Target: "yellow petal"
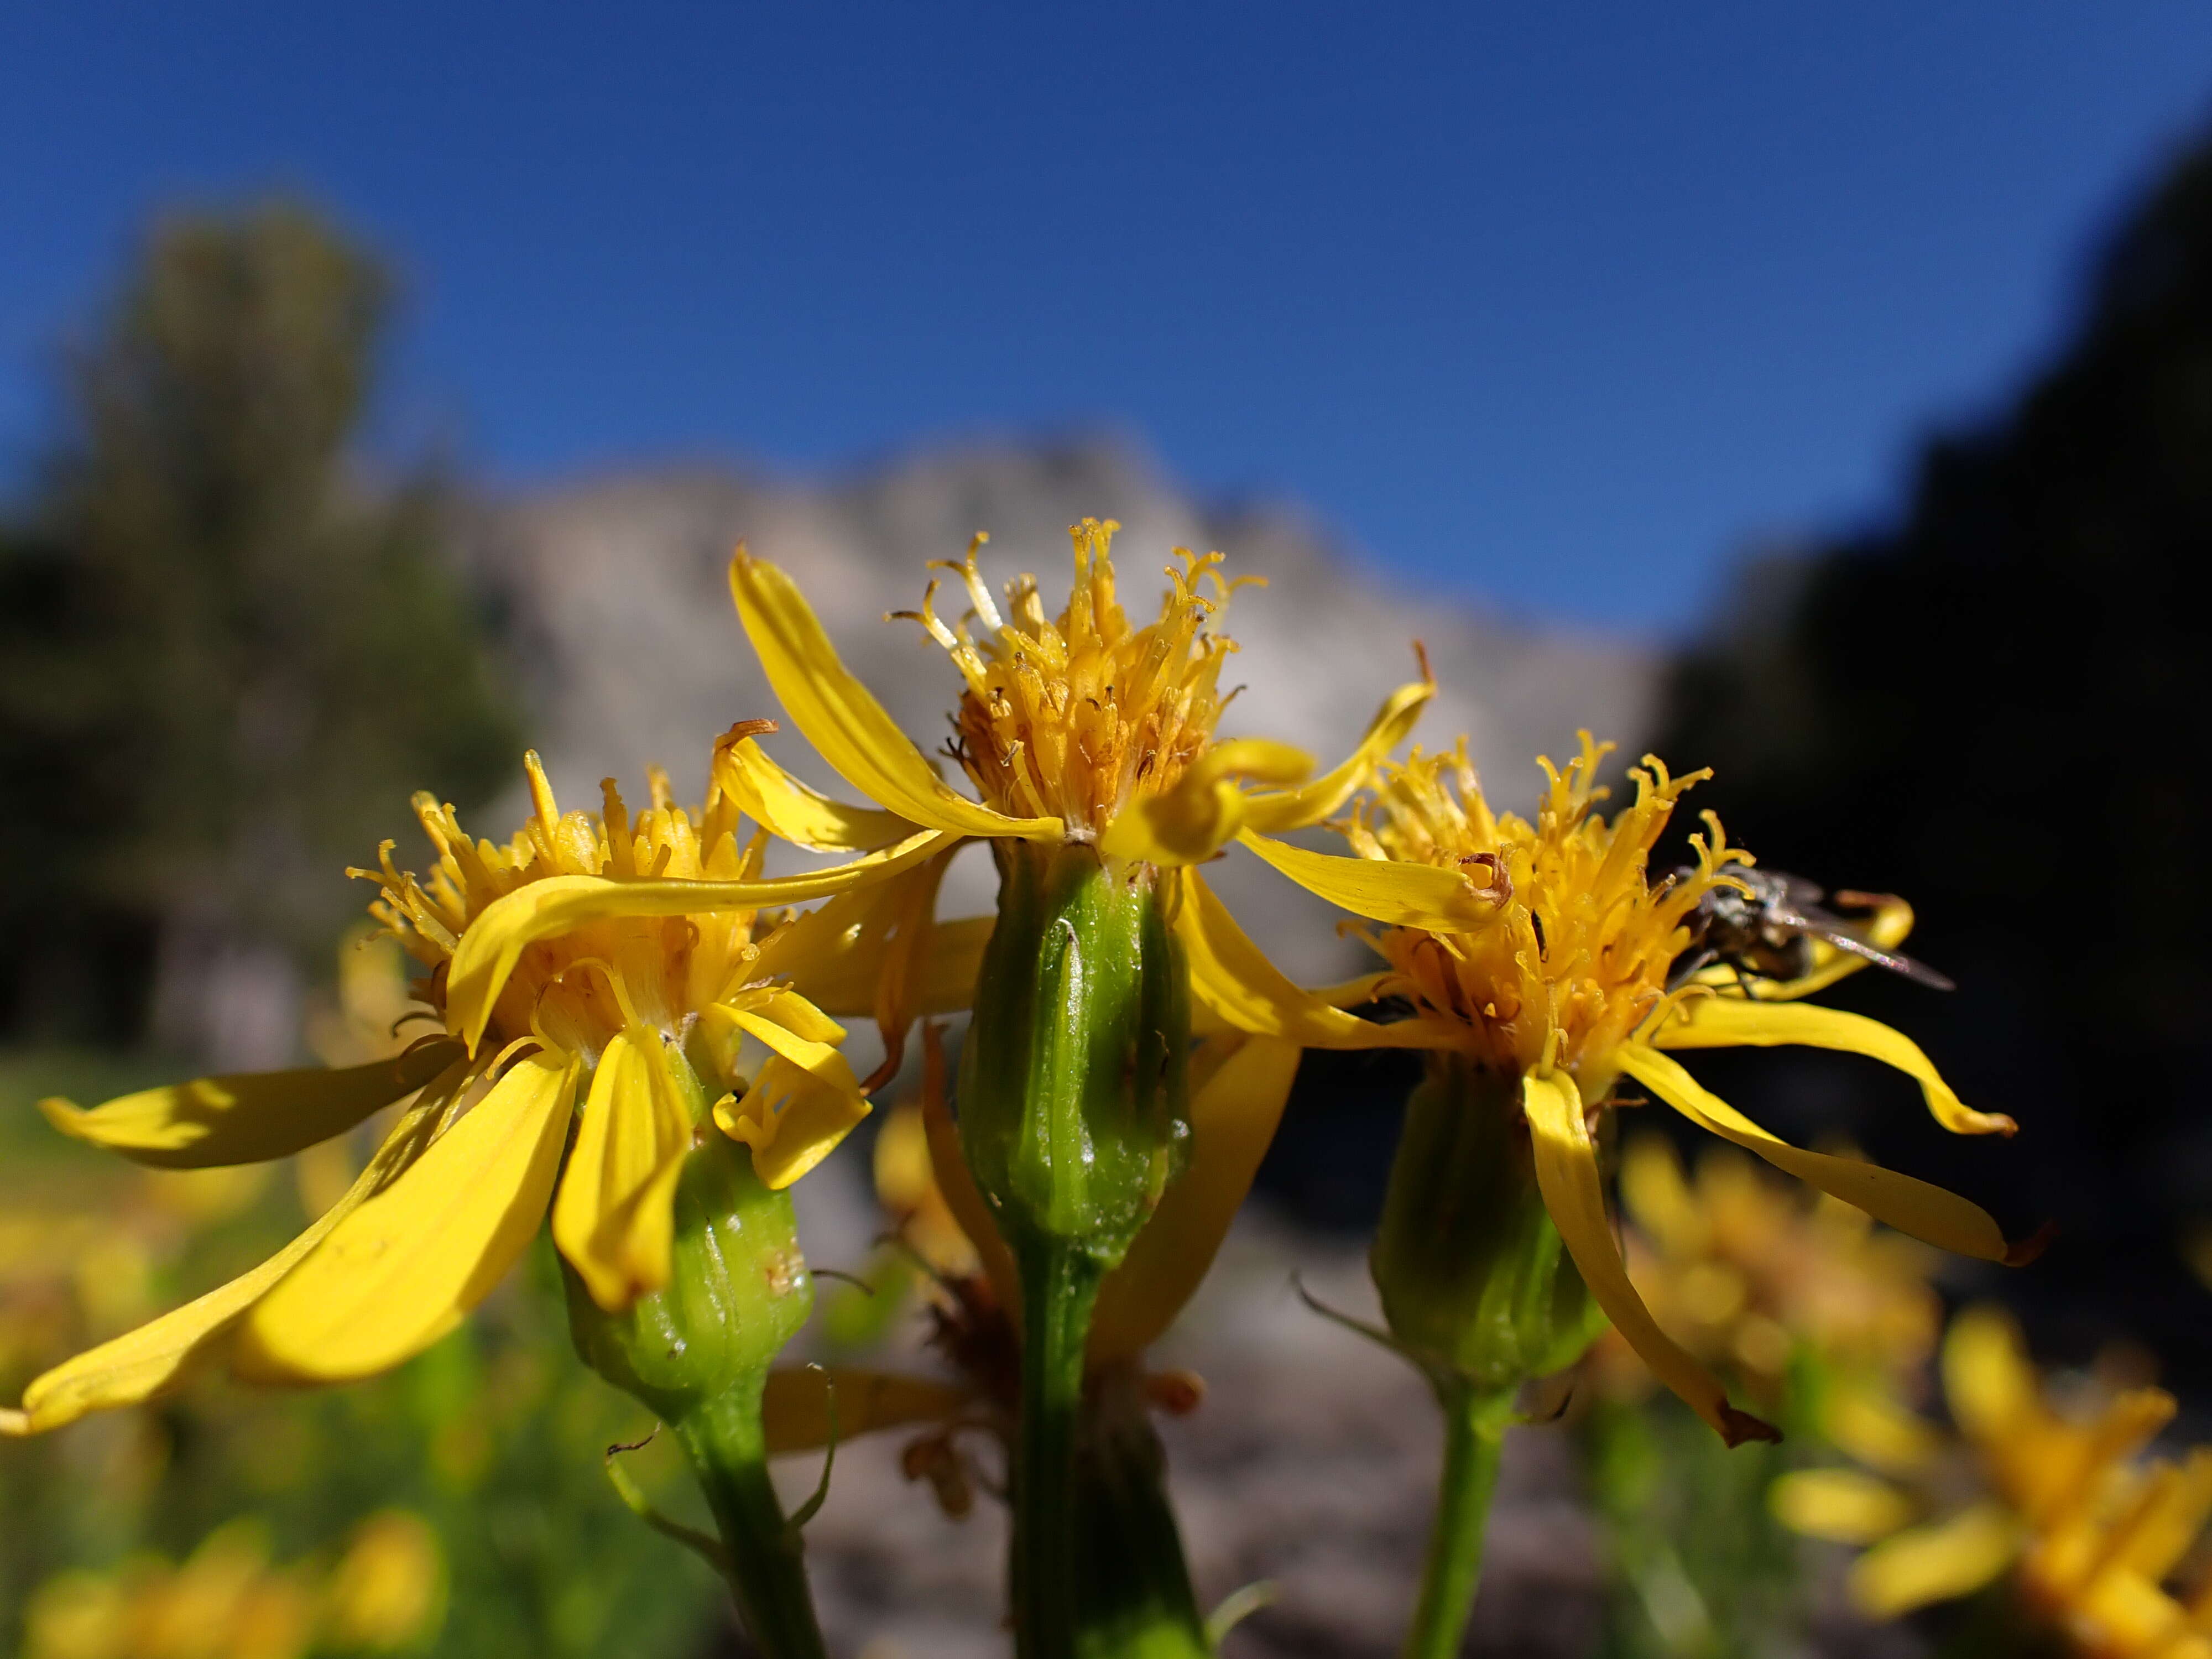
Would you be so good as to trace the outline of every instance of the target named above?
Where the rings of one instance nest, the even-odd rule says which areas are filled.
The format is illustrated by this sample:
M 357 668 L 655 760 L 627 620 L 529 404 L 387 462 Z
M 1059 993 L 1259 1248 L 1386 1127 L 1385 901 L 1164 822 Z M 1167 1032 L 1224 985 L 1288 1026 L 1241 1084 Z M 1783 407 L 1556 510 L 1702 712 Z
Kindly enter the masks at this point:
M 615 1311 L 665 1285 L 671 1268 L 673 1191 L 691 1142 L 691 1120 L 672 1081 L 659 1036 L 648 1030 L 626 1030 L 613 1036 L 600 1056 L 550 1213 L 555 1242 L 601 1309 Z
M 1461 871 L 1432 866 L 1320 854 L 1245 830 L 1236 837 L 1244 846 L 1299 885 L 1347 911 L 1392 925 L 1414 927 L 1434 933 L 1469 933 L 1486 926 L 1499 912 L 1498 898 Z
M 749 737 L 716 749 L 715 780 L 743 814 L 783 840 L 819 852 L 863 852 L 891 844 L 914 833 L 917 825 L 893 812 L 851 805 L 831 799 L 787 774 L 761 749 L 756 739 Z
M 1200 1012 L 1226 1030 L 1284 1040 L 1305 1047 L 1345 1049 L 1379 1048 L 1450 1048 L 1466 1041 L 1462 1030 L 1442 1020 L 1411 1020 L 1384 1024 L 1360 1019 L 1333 1006 L 1324 996 L 1303 991 L 1272 964 L 1194 869 L 1182 872 L 1182 895 L 1174 925 L 1189 964 L 1192 994 Z
M 438 1118 L 467 1076 L 467 1066 L 457 1062 L 428 1085 L 345 1194 L 283 1249 L 256 1267 L 177 1310 L 71 1359 L 34 1379 L 25 1392 L 21 1411 L 0 1411 L 0 1433 L 37 1433 L 67 1424 L 90 1412 L 133 1405 L 158 1396 L 181 1384 L 199 1367 L 228 1351 L 240 1321 L 347 1217 L 422 1154 Z
M 1856 1471 L 1836 1468 L 1792 1471 L 1778 1479 L 1769 1491 L 1769 1509 L 1783 1525 L 1803 1535 L 1847 1545 L 1865 1546 L 1895 1533 L 1911 1520 L 1915 1507 L 1907 1497 L 1883 1480 Z
M 1214 857 L 1246 821 L 1246 795 L 1237 779 L 1256 778 L 1276 783 L 1295 782 L 1310 772 L 1312 762 L 1304 751 L 1265 739 L 1241 739 L 1215 744 L 1205 751 L 1173 787 L 1159 794 L 1138 799 L 1115 817 L 1099 837 L 1099 850 L 1107 856 L 1169 867 L 1198 863 Z
M 1245 824 L 1258 832 L 1277 834 L 1320 823 L 1338 811 L 1368 780 L 1376 764 L 1410 734 L 1425 705 L 1434 697 L 1437 688 L 1431 679 L 1401 685 L 1382 704 L 1352 755 L 1328 773 L 1298 788 L 1277 794 L 1254 796 L 1245 801 Z
M 1065 827 L 1058 817 L 1016 819 L 968 799 L 947 787 L 920 750 L 864 685 L 844 667 L 812 611 L 794 583 L 777 567 L 739 550 L 731 567 L 729 580 L 741 620 L 774 690 L 798 728 L 834 769 L 872 800 L 917 824 L 968 836 L 1059 841 Z
M 523 951 L 532 942 L 565 933 L 589 922 L 613 917 L 695 915 L 787 905 L 883 880 L 942 849 L 952 837 L 942 831 L 922 831 L 893 846 L 830 869 L 760 881 L 621 880 L 584 875 L 555 877 L 527 884 L 493 902 L 465 930 L 452 962 L 448 979 L 448 1024 L 473 1048 L 480 1041 L 495 1004 Z
M 1780 1140 L 1698 1085 L 1677 1061 L 1638 1042 L 1629 1042 L 1616 1051 L 1623 1069 L 1694 1123 L 1753 1152 L 1769 1163 L 1905 1233 L 1945 1249 L 1984 1261 L 2005 1261 L 2009 1249 L 1995 1220 L 1978 1206 L 1942 1188 L 1867 1162 L 1802 1150 Z
M 915 890 L 936 884 L 933 860 L 908 867 L 890 879 L 848 892 L 794 919 L 765 944 L 757 969 L 763 976 L 784 979 L 825 1012 L 858 1018 L 875 1014 L 884 979 L 899 953 L 898 923 L 910 914 Z M 917 1018 L 967 1010 L 994 916 L 932 922 L 914 942 L 916 953 L 905 963 L 905 1006 Z
M 1594 1299 L 1656 1376 L 1698 1413 L 1732 1446 L 1751 1438 L 1779 1439 L 1771 1425 L 1729 1405 L 1723 1385 L 1660 1329 L 1629 1279 L 1607 1215 L 1596 1156 L 1578 1092 L 1568 1074 L 1559 1071 L 1547 1079 L 1531 1074 L 1523 1079 L 1523 1109 L 1531 1129 L 1534 1165 L 1545 1205 Z
M 132 1093 L 87 1110 L 58 1097 L 40 1101 L 40 1110 L 61 1132 L 150 1166 L 193 1168 L 252 1163 L 285 1157 L 351 1129 L 381 1108 L 421 1087 L 462 1057 L 460 1045 L 443 1039 L 420 1043 L 398 1056 L 343 1069 L 313 1068 L 210 1078 Z
M 726 1018 L 773 1051 L 743 1097 L 726 1097 L 714 1107 L 715 1121 L 726 1134 L 750 1148 L 756 1173 L 770 1189 L 786 1188 L 817 1164 L 872 1109 L 848 1063 L 836 1049 L 799 1036 L 757 1014 L 731 1008 Z
M 1976 1441 L 1996 1445 L 2015 1437 L 2044 1415 L 2037 1378 L 2017 1326 L 1999 1309 L 1976 1305 L 1959 1313 L 1946 1332 L 1942 1356 L 1946 1401 L 1960 1431 Z
M 264 1381 L 340 1381 L 366 1376 L 398 1364 L 434 1343 L 495 1287 L 536 1231 L 550 1200 L 573 1103 L 577 1066 L 565 1054 L 537 1052 L 519 1061 L 403 1175 L 353 1212 L 253 1311 L 242 1329 L 235 1365 L 240 1375 Z
M 1942 1455 L 1946 1442 L 1935 1427 L 1875 1387 L 1863 1383 L 1838 1382 L 1828 1389 L 1822 1413 L 1821 1430 L 1831 1444 L 1863 1464 L 1893 1475 L 1912 1476 L 1926 1473 Z
M 1851 1600 L 1863 1614 L 1876 1620 L 1893 1620 L 1935 1602 L 1966 1596 L 1993 1582 L 2011 1563 L 2021 1547 L 2018 1522 L 1996 1504 L 1980 1504 L 1942 1522 L 1899 1533 L 1870 1550 L 1852 1565 L 1847 1583 Z
M 1869 1018 L 1838 1010 L 1793 1003 L 1779 1005 L 1729 996 L 1698 996 L 1674 1003 L 1664 1022 L 1647 1039 L 1654 1048 L 1668 1050 L 1718 1047 L 1802 1045 L 1856 1053 L 1881 1061 L 1916 1079 L 1933 1115 L 1947 1128 L 1956 1133 L 2013 1133 L 2018 1126 L 2008 1115 L 1978 1112 L 1965 1106 L 1921 1049 L 1904 1035 Z
M 1267 1038 L 1231 1039 L 1232 1050 L 1191 1095 L 1191 1140 L 1188 1166 L 1172 1182 L 1124 1258 L 1104 1280 L 1095 1310 L 1088 1352 L 1094 1366 L 1133 1358 L 1164 1332 L 1202 1281 L 1244 1199 L 1280 1120 L 1300 1060 L 1297 1044 Z
M 839 1443 L 873 1431 L 923 1422 L 946 1422 L 956 1419 L 975 1401 L 973 1389 L 937 1380 L 850 1368 L 811 1366 L 773 1370 L 767 1380 L 763 1406 L 769 1454 L 775 1455 L 822 1449 L 830 1442 L 834 1398 L 835 1436 Z

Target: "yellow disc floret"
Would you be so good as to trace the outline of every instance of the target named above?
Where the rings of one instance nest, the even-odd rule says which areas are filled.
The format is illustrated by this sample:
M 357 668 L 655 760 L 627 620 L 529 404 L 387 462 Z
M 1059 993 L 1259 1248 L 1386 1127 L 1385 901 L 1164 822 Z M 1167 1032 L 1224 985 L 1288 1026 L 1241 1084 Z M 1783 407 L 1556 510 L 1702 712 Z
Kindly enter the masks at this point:
M 1650 881 L 1647 860 L 1682 794 L 1708 773 L 1673 777 L 1655 757 L 1632 772 L 1636 799 L 1609 823 L 1594 810 L 1609 793 L 1594 781 L 1598 766 L 1611 747 L 1582 734 L 1582 752 L 1562 770 L 1543 760 L 1548 784 L 1534 823 L 1490 808 L 1462 742 L 1455 750 L 1388 767 L 1371 801 L 1363 803 L 1348 835 L 1366 857 L 1463 869 L 1487 866 L 1512 895 L 1495 925 L 1466 934 L 1391 928 L 1374 941 L 1418 1002 L 1468 1027 L 1479 1056 L 1501 1073 L 1516 1075 L 1550 1063 L 1570 1072 L 1586 1101 L 1600 1101 L 1616 1073 L 1613 1052 L 1661 1007 L 1671 967 L 1687 939 L 1683 921 L 1743 854 L 1723 848 L 1715 823 L 1711 843 L 1694 836 L 1700 865 L 1685 878 Z
M 988 805 L 1013 816 L 1060 817 L 1073 839 L 1092 838 L 1132 803 L 1170 790 L 1208 745 L 1224 702 L 1218 684 L 1221 663 L 1237 647 L 1206 626 L 1237 585 L 1221 575 L 1218 552 L 1200 556 L 1179 548 L 1157 621 L 1133 627 L 1117 600 L 1109 544 L 1117 523 L 1087 518 L 1071 530 L 1075 571 L 1068 600 L 1057 619 L 1048 619 L 1035 577 L 1025 575 L 1008 586 L 1003 615 L 976 566 L 980 534 L 954 571 L 966 586 L 973 616 L 949 627 L 935 612 L 933 580 L 918 612 L 897 613 L 919 621 L 952 657 L 967 683 L 957 713 L 955 752 Z

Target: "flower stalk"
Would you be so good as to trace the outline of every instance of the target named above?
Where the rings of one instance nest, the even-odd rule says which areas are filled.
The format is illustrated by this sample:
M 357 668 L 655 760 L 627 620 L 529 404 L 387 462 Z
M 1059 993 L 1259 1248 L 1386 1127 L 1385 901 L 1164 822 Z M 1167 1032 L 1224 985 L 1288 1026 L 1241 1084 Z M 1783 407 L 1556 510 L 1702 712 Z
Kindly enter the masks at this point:
M 1460 1653 L 1479 1586 L 1487 1519 L 1500 1466 L 1504 1435 L 1513 1416 L 1513 1390 L 1484 1390 L 1455 1377 L 1440 1379 L 1436 1390 L 1443 1417 L 1446 1441 L 1437 1505 L 1427 1546 L 1419 1601 L 1401 1650 L 1404 1659 L 1451 1659 Z
M 1017 1266 L 1022 1292 L 1022 1416 L 1013 1468 L 1012 1573 L 1018 1652 L 1026 1659 L 1069 1659 L 1075 1650 L 1075 1453 L 1091 1314 L 1103 1278 L 1123 1256 L 1158 1202 L 1189 1141 L 1188 971 L 1166 915 L 1172 886 L 1149 866 L 1106 860 L 1082 842 L 1051 848 L 1003 840 L 994 844 L 1002 877 L 999 917 L 978 977 L 974 1019 L 963 1055 L 958 1129 L 965 1160 Z
M 813 1284 L 797 1244 L 791 1196 L 762 1182 L 745 1149 L 702 1127 L 676 1182 L 669 1283 L 617 1311 L 601 1308 L 580 1273 L 565 1268 L 572 1336 L 581 1358 L 604 1378 L 647 1405 L 669 1425 L 689 1458 L 717 1526 L 722 1565 L 749 1636 L 768 1659 L 821 1659 L 824 1650 L 807 1584 L 799 1531 L 785 1515 L 769 1475 L 763 1399 L 770 1364 L 812 1310 Z M 681 1084 L 696 1124 L 706 1125 L 707 1094 L 690 1065 L 672 1047 L 665 1054 L 666 1073 Z

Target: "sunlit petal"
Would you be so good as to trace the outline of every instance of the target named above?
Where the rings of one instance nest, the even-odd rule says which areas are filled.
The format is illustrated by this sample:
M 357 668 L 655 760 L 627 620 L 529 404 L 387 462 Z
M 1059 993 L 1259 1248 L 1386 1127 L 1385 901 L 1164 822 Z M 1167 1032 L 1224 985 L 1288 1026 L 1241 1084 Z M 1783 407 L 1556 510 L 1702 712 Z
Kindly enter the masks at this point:
M 1202 1025 L 1291 1042 L 1299 1046 L 1344 1049 L 1378 1048 L 1448 1048 L 1463 1041 L 1460 1029 L 1439 1020 L 1413 1020 L 1385 1025 L 1356 1018 L 1331 1005 L 1325 997 L 1302 990 L 1275 968 L 1194 869 L 1182 872 L 1182 899 L 1175 926 L 1189 965 L 1192 991 Z
M 820 852 L 860 852 L 884 847 L 912 835 L 920 826 L 894 812 L 848 805 L 831 799 L 785 772 L 751 737 L 718 745 L 714 763 L 716 781 L 744 815 L 785 841 Z
M 1352 755 L 1322 776 L 1285 793 L 1250 796 L 1244 804 L 1244 823 L 1257 832 L 1277 834 L 1320 823 L 1339 810 L 1367 781 L 1376 765 L 1411 733 L 1424 708 L 1437 694 L 1435 681 L 1425 679 L 1401 686 L 1383 702 Z
M 669 1076 L 660 1040 L 650 1031 L 628 1030 L 616 1035 L 600 1055 L 551 1213 L 554 1240 L 599 1307 L 614 1311 L 665 1284 L 671 1269 L 673 1189 L 691 1142 L 690 1118 Z
M 1579 1092 L 1565 1072 L 1546 1078 L 1531 1074 L 1523 1079 L 1523 1109 L 1530 1127 L 1538 1183 L 1547 1208 L 1592 1296 L 1621 1335 L 1657 1376 L 1702 1416 L 1731 1447 L 1750 1438 L 1779 1439 L 1771 1425 L 1729 1405 L 1723 1385 L 1660 1329 L 1629 1279 L 1607 1215 L 1595 1149 L 1589 1134 Z
M 1878 1060 L 1916 1079 L 1932 1113 L 1947 1129 L 1961 1133 L 2014 1133 L 2017 1126 L 2010 1116 L 1972 1110 L 1963 1104 L 1923 1051 L 1907 1037 L 1875 1020 L 1843 1011 L 1796 1003 L 1773 1004 L 1723 995 L 1697 996 L 1674 1003 L 1664 1022 L 1645 1037 L 1655 1048 L 1671 1050 L 1739 1046 L 1808 1046 L 1855 1053 Z
M 420 1042 L 401 1055 L 344 1069 L 314 1068 L 206 1078 L 125 1095 L 88 1110 L 57 1097 L 40 1101 L 40 1111 L 63 1133 L 155 1167 L 193 1168 L 245 1164 L 286 1157 L 350 1129 L 385 1106 L 422 1086 L 462 1057 L 459 1044 L 442 1039 Z
M 726 1014 L 732 1023 L 773 1051 L 744 1095 L 726 1098 L 714 1107 L 714 1120 L 727 1135 L 750 1147 L 756 1172 L 772 1190 L 787 1188 L 817 1164 L 872 1110 L 847 1060 L 836 1048 L 799 1036 L 761 1015 L 732 1008 Z
M 137 1404 L 171 1391 L 207 1364 L 229 1352 L 238 1325 L 248 1312 L 346 1218 L 421 1157 L 440 1116 L 465 1079 L 467 1067 L 457 1063 L 430 1085 L 386 1139 L 369 1164 L 342 1198 L 276 1256 L 177 1310 L 71 1359 L 37 1377 L 26 1389 L 21 1411 L 0 1410 L 0 1433 L 25 1434 L 58 1428 L 90 1412 Z
M 472 1047 L 479 1041 L 498 999 L 524 950 L 538 939 L 557 936 L 589 922 L 613 917 L 684 915 L 787 905 L 883 880 L 941 850 L 954 837 L 933 830 L 830 869 L 771 879 L 727 882 L 611 878 L 584 874 L 532 881 L 488 906 L 462 935 L 453 955 L 447 985 L 448 1024 Z
M 1099 839 L 1100 850 L 1106 855 L 1165 867 L 1198 863 L 1216 856 L 1247 820 L 1247 799 L 1240 780 L 1256 778 L 1272 783 L 1294 782 L 1311 771 L 1312 760 L 1302 750 L 1270 740 L 1248 738 L 1218 744 L 1204 751 L 1172 787 L 1156 794 L 1138 798 L 1112 819 Z
M 994 811 L 953 792 L 867 689 L 845 668 L 802 592 L 779 568 L 740 550 L 730 567 L 731 587 L 744 625 L 777 696 L 800 732 L 837 773 L 873 801 L 917 824 L 968 836 L 1059 841 L 1064 827 L 1057 817 L 1014 818 Z
M 520 1060 L 404 1172 L 350 1213 L 252 1311 L 241 1331 L 234 1367 L 243 1376 L 263 1381 L 338 1381 L 368 1376 L 401 1363 L 434 1343 L 496 1286 L 537 1231 L 550 1197 L 574 1094 L 577 1067 L 567 1054 L 539 1052 Z
M 1677 1061 L 1640 1043 L 1628 1043 L 1617 1052 L 1623 1070 L 1698 1125 L 1753 1152 L 1765 1161 L 1909 1235 L 1954 1252 L 1986 1261 L 2005 1261 L 2009 1248 L 1996 1222 L 1982 1208 L 1941 1188 L 1859 1159 L 1842 1158 L 1798 1149 L 1771 1134 L 1698 1084 Z
M 1254 833 L 1248 829 L 1237 834 L 1239 842 L 1297 884 L 1345 910 L 1389 924 L 1437 933 L 1466 933 L 1479 930 L 1497 917 L 1499 896 L 1461 871 L 1443 866 L 1318 854 Z

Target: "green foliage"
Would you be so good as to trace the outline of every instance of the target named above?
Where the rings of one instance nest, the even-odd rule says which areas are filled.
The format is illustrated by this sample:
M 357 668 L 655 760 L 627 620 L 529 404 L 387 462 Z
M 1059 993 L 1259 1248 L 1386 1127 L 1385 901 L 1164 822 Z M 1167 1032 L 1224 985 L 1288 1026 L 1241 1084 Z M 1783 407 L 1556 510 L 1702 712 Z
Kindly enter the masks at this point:
M 375 485 L 352 447 L 371 404 L 393 286 L 375 257 L 309 210 L 279 204 L 241 212 L 178 215 L 160 223 L 67 371 L 68 428 L 56 439 L 25 526 L 0 544 L 0 757 L 41 804 L 0 832 L 7 919 L 61 932 L 98 915 L 168 915 L 186 904 L 303 951 L 320 951 L 354 902 L 339 874 L 402 826 L 412 789 L 472 799 L 502 776 L 515 747 L 512 716 L 494 684 L 481 621 L 442 557 L 452 490 L 428 468 Z

